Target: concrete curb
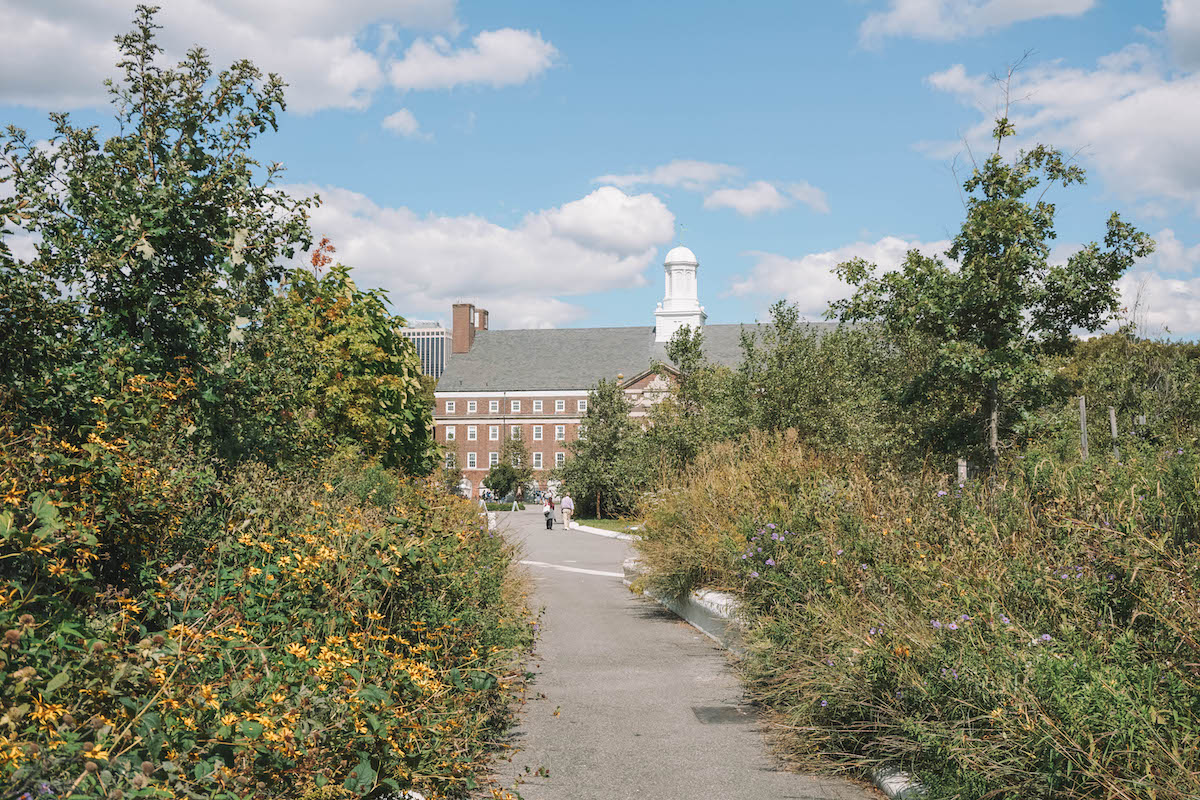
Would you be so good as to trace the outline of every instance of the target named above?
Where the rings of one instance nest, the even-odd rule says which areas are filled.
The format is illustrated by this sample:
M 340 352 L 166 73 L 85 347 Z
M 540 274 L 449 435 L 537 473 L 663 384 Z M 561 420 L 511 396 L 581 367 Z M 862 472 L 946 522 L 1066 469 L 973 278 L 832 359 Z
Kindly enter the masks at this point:
M 595 535 L 627 541 L 639 541 L 641 537 L 631 534 L 617 532 L 599 528 L 572 523 L 572 527 L 564 530 L 573 531 L 579 531 Z
M 663 597 L 649 590 L 643 590 L 642 594 L 655 600 L 723 647 L 738 655 L 744 655 L 744 623 L 738 612 L 738 599 L 732 594 L 707 590 L 693 591 L 688 597 L 679 599 Z M 870 770 L 869 774 L 876 786 L 891 800 L 915 800 L 926 794 L 924 789 L 911 775 L 890 767 L 880 767 Z M 623 561 L 624 585 L 629 586 L 644 573 L 637 558 L 630 558 Z

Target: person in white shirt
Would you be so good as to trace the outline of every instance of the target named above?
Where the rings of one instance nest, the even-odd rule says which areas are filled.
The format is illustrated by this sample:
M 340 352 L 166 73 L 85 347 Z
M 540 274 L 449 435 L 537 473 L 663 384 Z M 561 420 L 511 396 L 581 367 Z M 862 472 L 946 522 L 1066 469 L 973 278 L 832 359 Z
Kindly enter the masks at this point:
M 571 529 L 571 520 L 574 510 L 574 504 L 572 499 L 568 494 L 564 494 L 560 501 L 560 505 L 562 513 L 564 528 Z

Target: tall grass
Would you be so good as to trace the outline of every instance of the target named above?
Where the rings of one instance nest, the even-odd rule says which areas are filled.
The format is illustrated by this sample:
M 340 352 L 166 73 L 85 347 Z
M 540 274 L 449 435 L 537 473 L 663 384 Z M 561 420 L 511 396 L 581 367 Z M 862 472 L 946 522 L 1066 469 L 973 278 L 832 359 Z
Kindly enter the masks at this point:
M 656 587 L 678 594 L 701 584 L 740 592 L 750 633 L 744 668 L 753 694 L 772 711 L 781 750 L 799 763 L 844 769 L 888 761 L 916 772 L 935 798 L 1179 798 L 1200 796 L 1200 462 L 1191 449 L 1127 445 L 1123 463 L 1101 458 L 1084 465 L 1060 443 L 1030 448 L 1002 464 L 989 480 L 957 486 L 941 471 L 900 474 L 809 450 L 792 437 L 754 435 L 738 443 L 717 446 L 699 459 L 677 487 L 648 499 L 640 551 Z

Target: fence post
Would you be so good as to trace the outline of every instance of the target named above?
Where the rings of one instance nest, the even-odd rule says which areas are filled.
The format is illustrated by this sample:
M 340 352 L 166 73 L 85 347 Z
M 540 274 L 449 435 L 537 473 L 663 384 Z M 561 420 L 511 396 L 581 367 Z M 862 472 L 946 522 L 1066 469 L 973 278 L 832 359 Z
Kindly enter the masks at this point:
M 1119 462 L 1121 457 L 1118 441 L 1118 432 L 1116 414 L 1115 408 L 1111 406 L 1108 407 L 1111 435 L 1113 442 L 1113 450 L 1115 459 Z
M 959 458 L 957 462 L 958 478 L 959 485 L 965 485 L 968 475 L 968 466 L 966 458 Z
M 1086 400 L 1085 396 L 1079 396 L 1079 403 L 1080 424 L 1081 432 L 1081 457 L 1085 463 L 1089 457 L 1087 432 L 1086 423 Z

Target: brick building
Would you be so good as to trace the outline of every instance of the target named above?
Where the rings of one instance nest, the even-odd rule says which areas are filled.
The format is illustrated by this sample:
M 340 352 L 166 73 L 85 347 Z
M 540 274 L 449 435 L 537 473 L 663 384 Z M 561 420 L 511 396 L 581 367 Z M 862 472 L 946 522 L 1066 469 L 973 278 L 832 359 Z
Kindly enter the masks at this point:
M 590 390 L 602 378 L 619 380 L 632 404 L 632 416 L 644 416 L 669 388 L 670 374 L 659 375 L 651 367 L 654 362 L 667 362 L 665 346 L 677 328 L 704 326 L 704 353 L 709 362 L 735 366 L 740 362 L 742 329 L 756 329 L 758 325 L 705 325 L 706 315 L 696 295 L 698 262 L 689 248 L 675 247 L 665 258 L 665 296 L 656 308 L 654 326 L 489 331 L 487 311 L 464 303 L 453 305 L 452 353 L 435 393 L 434 423 L 436 440 L 463 470 L 463 489 L 476 496 L 491 465 L 498 463 L 503 438 L 521 435 L 531 453 L 534 478 L 539 488 L 545 488 L 549 471 L 570 457 L 566 445 L 578 437 Z

